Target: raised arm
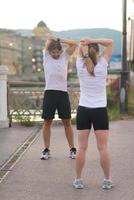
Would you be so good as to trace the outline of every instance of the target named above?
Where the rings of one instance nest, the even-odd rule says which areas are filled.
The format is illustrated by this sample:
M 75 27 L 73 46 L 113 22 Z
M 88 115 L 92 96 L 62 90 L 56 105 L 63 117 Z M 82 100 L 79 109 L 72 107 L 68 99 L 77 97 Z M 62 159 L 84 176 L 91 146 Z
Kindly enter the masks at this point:
M 75 40 L 65 39 L 60 39 L 60 42 L 64 44 L 68 45 L 68 46 L 65 51 L 70 55 L 72 55 L 74 52 L 77 46 L 77 44 Z
M 103 55 L 108 62 L 109 60 L 110 59 L 112 55 L 113 41 L 112 39 L 94 39 L 86 38 L 81 40 L 81 44 L 86 45 L 90 45 L 88 44 L 94 43 L 104 46 L 105 48 L 103 52 Z
M 57 41 L 57 38 L 55 36 L 51 35 L 50 34 L 47 38 L 47 40 L 45 44 L 45 50 L 48 50 L 49 44 L 53 41 Z
M 83 45 L 81 42 L 78 47 L 77 56 L 78 57 L 85 57 L 83 56 L 87 55 L 88 51 L 88 49 L 87 45 Z
M 65 51 L 70 55 L 72 55 L 75 50 L 75 49 L 77 46 L 77 44 L 75 40 L 65 39 L 61 39 L 56 37 L 52 35 L 49 35 L 45 44 L 45 49 L 48 50 L 49 44 L 53 41 L 59 41 L 61 43 L 68 45 L 68 46 Z

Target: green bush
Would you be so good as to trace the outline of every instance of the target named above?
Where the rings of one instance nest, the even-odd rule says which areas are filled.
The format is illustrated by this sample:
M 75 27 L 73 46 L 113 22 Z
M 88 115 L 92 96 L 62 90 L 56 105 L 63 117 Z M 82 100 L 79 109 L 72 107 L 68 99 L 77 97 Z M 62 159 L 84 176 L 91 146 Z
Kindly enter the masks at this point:
M 111 109 L 115 107 L 115 105 L 118 105 L 119 103 L 119 90 L 111 90 L 111 87 L 109 86 L 107 86 L 107 102 L 108 108 L 112 108 Z
M 109 120 L 112 121 L 119 120 L 120 119 L 120 115 L 119 106 L 118 105 L 114 105 L 116 106 L 112 106 L 110 109 L 108 106 L 108 112 Z
M 15 120 L 21 124 L 21 125 L 25 126 L 30 127 L 35 125 L 34 116 L 32 117 L 30 114 L 24 115 L 19 112 L 18 112 L 16 116 L 15 114 Z
M 71 119 L 71 122 L 74 126 L 76 123 L 76 117 L 74 117 Z

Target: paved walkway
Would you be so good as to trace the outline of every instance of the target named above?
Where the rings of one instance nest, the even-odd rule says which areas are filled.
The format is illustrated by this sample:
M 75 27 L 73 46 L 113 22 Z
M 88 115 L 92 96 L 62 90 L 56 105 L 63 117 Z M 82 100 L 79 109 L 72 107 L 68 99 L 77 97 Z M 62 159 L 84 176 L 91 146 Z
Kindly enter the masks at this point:
M 0 166 L 9 159 L 9 158 L 22 143 L 35 131 L 36 127 L 37 126 L 31 127 L 25 127 L 18 124 L 12 124 L 12 127 L 10 128 L 0 128 Z
M 31 146 L 0 185 L 0 199 L 3 200 L 62 200 L 117 200 L 134 200 L 134 120 L 130 120 L 128 121 L 119 121 L 110 123 L 110 129 L 111 133 L 110 142 L 110 148 L 112 160 L 112 174 L 113 180 L 115 184 L 115 188 L 110 191 L 103 191 L 101 187 L 103 176 L 101 169 L 99 165 L 99 156 L 96 147 L 94 134 L 91 134 L 89 143 L 89 148 L 87 154 L 87 160 L 83 175 L 86 186 L 84 190 L 76 190 L 72 188 L 72 182 L 75 175 L 74 168 L 75 161 L 68 158 L 68 151 L 69 151 L 66 140 L 65 141 L 64 131 L 62 126 L 54 126 L 52 129 L 52 135 L 51 148 L 52 158 L 47 161 L 42 161 L 39 159 L 43 144 L 41 134 Z M 77 141 L 77 133 L 74 126 L 75 137 L 75 141 Z

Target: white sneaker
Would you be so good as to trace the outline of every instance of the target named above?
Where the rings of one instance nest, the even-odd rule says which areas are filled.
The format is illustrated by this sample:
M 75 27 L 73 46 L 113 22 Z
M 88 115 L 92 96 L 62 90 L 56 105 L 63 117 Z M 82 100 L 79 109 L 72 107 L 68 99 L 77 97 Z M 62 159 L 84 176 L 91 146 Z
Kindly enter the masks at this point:
M 77 158 L 76 157 L 76 148 L 74 147 L 70 149 L 69 157 L 73 159 Z
M 83 189 L 84 187 L 84 185 L 82 179 L 75 179 L 73 183 L 73 187 L 76 189 Z
M 40 159 L 43 160 L 48 160 L 50 157 L 50 151 L 47 147 L 46 149 L 44 149 L 41 155 Z
M 114 187 L 114 186 L 111 180 L 107 179 L 104 179 L 102 187 L 102 189 L 108 189 L 106 190 L 111 189 Z

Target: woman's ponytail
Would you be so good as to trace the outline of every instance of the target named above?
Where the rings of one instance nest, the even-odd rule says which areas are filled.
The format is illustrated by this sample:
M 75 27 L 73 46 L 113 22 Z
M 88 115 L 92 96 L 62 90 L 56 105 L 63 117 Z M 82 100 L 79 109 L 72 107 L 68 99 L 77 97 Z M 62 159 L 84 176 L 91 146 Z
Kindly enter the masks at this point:
M 97 44 L 91 43 L 93 44 L 89 44 L 88 47 L 88 57 L 85 58 L 85 64 L 87 68 L 87 72 L 88 71 L 90 75 L 94 76 L 95 75 L 94 72 L 94 68 L 97 63 L 97 53 L 99 52 L 99 48 L 98 44 Z

